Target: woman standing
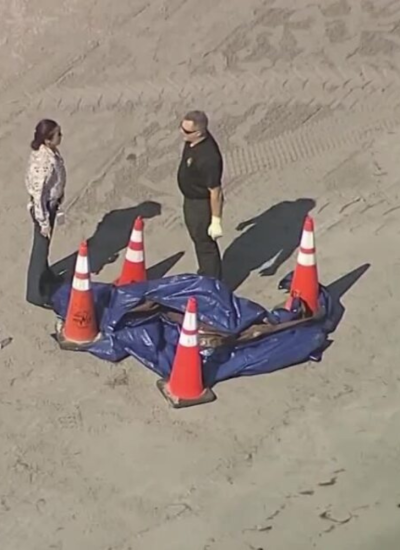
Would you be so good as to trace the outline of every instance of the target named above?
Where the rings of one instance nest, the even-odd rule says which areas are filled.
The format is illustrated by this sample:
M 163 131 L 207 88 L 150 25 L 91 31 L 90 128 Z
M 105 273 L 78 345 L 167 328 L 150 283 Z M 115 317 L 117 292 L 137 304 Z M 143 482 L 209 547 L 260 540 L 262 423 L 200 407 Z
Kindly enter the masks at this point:
M 60 126 L 54 120 L 44 119 L 37 124 L 31 145 L 31 149 L 26 176 L 26 187 L 30 197 L 28 208 L 32 218 L 34 226 L 33 243 L 28 271 L 26 299 L 30 303 L 46 308 L 51 308 L 51 295 L 60 279 L 50 269 L 48 259 L 50 243 L 58 210 L 63 201 L 66 181 L 66 173 L 63 159 L 58 149 L 61 142 L 62 135 Z

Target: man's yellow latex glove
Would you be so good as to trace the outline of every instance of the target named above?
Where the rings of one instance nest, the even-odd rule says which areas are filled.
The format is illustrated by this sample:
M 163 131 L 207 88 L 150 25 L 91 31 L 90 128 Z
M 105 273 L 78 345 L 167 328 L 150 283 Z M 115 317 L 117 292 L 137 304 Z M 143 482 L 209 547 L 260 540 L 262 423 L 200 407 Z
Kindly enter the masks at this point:
M 212 216 L 211 224 L 209 225 L 208 230 L 208 234 L 214 241 L 221 237 L 222 237 L 223 233 L 221 223 L 221 218 L 214 216 Z

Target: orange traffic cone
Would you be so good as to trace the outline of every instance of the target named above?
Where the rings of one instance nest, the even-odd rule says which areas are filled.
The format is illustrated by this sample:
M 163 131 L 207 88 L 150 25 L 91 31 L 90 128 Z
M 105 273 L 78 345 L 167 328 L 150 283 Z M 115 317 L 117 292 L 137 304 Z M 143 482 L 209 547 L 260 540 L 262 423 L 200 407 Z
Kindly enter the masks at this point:
M 80 246 L 78 254 L 68 307 L 65 321 L 59 326 L 57 335 L 60 346 L 67 349 L 75 349 L 82 345 L 93 342 L 97 338 L 99 334 L 95 311 L 93 294 L 91 288 L 87 241 L 84 241 Z
M 147 277 L 145 265 L 144 242 L 143 234 L 144 224 L 142 217 L 140 216 L 135 220 L 125 258 L 121 274 L 115 283 L 118 286 L 129 284 L 136 282 L 142 282 L 147 280 Z
M 189 298 L 184 318 L 177 349 L 170 377 L 168 382 L 161 380 L 157 380 L 157 386 L 167 401 L 175 408 L 181 408 L 211 402 L 217 398 L 210 388 L 204 388 L 202 378 L 202 364 L 198 342 L 197 307 L 197 303 L 195 298 Z
M 298 251 L 297 263 L 291 284 L 290 297 L 285 305 L 285 309 L 290 309 L 292 302 L 295 297 L 301 298 L 304 302 L 309 310 L 314 314 L 319 310 L 319 289 L 314 232 L 314 224 L 313 220 L 310 216 L 306 216 L 303 229 L 299 252 Z

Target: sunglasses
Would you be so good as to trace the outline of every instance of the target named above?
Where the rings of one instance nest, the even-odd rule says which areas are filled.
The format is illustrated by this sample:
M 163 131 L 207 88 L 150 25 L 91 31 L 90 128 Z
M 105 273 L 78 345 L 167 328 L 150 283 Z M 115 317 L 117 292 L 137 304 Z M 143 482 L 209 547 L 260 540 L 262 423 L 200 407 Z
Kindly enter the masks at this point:
M 187 130 L 181 125 L 180 127 L 183 132 L 187 135 L 189 135 L 197 132 L 199 130 L 193 130 L 191 131 Z

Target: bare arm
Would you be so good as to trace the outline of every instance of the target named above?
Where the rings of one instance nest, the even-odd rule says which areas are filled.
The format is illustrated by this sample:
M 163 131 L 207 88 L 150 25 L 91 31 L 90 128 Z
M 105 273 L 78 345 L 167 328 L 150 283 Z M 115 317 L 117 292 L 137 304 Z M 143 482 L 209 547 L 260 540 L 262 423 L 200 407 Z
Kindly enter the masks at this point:
M 222 190 L 221 186 L 209 189 L 210 193 L 210 197 L 211 213 L 213 217 L 221 218 L 222 216 L 223 205 L 224 199 Z
M 214 156 L 209 157 L 203 162 L 202 169 L 204 180 L 204 186 L 209 190 L 209 195 L 211 215 L 210 224 L 208 228 L 208 235 L 214 240 L 215 240 L 221 237 L 223 233 L 221 224 L 224 198 L 221 185 L 222 169 L 222 159 L 218 156 L 214 155 Z

